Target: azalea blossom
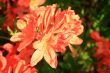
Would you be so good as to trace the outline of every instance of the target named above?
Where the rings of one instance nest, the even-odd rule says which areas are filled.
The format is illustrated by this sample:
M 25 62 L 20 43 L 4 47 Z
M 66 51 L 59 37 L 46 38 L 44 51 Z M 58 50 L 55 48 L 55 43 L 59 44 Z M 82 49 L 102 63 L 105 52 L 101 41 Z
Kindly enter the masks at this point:
M 2 46 L 0 48 L 3 48 L 4 51 L 1 51 L 0 49 L 0 73 L 36 73 L 37 72 L 35 68 L 30 65 L 27 61 L 27 59 L 23 58 L 25 54 L 25 51 L 23 51 L 23 54 L 21 51 L 22 55 L 18 54 L 17 55 L 16 46 L 15 48 L 12 44 L 8 43 L 7 43 Z M 2 54 L 6 52 L 5 51 L 9 53 L 7 54 L 5 55 L 7 56 L 5 56 Z M 29 59 L 28 55 L 25 56 Z M 29 50 L 30 52 L 32 51 L 30 50 Z M 27 50 L 26 52 L 28 53 Z
M 99 32 L 95 31 L 94 32 L 90 32 L 92 33 L 90 34 L 93 40 L 95 40 L 97 47 L 95 48 L 95 52 L 96 51 L 94 56 L 97 60 L 97 64 L 95 65 L 97 65 L 97 69 L 98 73 L 110 73 L 109 68 L 110 70 L 110 42 L 104 38 L 100 36 Z
M 45 4 L 45 0 L 0 0 L 0 2 L 2 2 L 6 4 L 6 11 L 3 12 L 4 15 L 5 13 L 5 21 L 3 23 L 2 28 L 5 32 L 9 26 L 10 29 L 11 27 L 11 30 L 14 30 L 14 21 L 15 21 L 17 16 L 22 15 L 31 11 L 37 8 L 38 6 L 43 4 L 44 2 Z M 2 8 L 0 5 L 0 10 Z M 13 2 L 13 5 L 10 3 Z
M 17 27 L 18 27 L 20 32 L 19 32 L 12 36 L 10 40 L 14 42 L 19 41 L 20 43 L 20 44 L 17 49 L 19 51 L 21 51 L 26 47 L 32 44 L 33 44 L 33 48 L 36 50 L 33 54 L 30 62 L 32 66 L 36 65 L 43 57 L 46 61 L 52 68 L 56 68 L 57 66 L 57 56 L 56 52 L 59 52 L 64 53 L 66 49 L 65 47 L 68 46 L 72 48 L 70 44 L 78 45 L 82 43 L 82 40 L 77 36 L 80 35 L 83 31 L 83 26 L 81 25 L 81 21 L 78 15 L 76 14 L 75 14 L 74 10 L 71 10 L 70 6 L 67 10 L 61 11 L 61 9 L 56 10 L 56 5 L 54 4 L 51 6 L 43 7 L 39 7 L 36 9 L 30 12 L 30 13 L 23 16 L 20 16 L 20 18 L 17 23 Z M 19 33 L 21 34 L 18 34 Z

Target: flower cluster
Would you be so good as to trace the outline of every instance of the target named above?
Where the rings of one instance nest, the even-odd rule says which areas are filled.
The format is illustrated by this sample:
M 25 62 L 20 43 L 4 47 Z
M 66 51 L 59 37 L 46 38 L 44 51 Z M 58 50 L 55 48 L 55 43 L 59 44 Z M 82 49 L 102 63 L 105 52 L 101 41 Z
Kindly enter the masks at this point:
M 75 54 L 74 50 L 71 45 L 71 44 L 75 45 L 79 45 L 84 41 L 78 37 L 83 31 L 83 25 L 81 25 L 81 21 L 79 16 L 69 7 L 67 10 L 61 11 L 61 9 L 56 7 L 58 6 L 55 4 L 44 7 L 45 6 L 39 6 L 41 5 L 46 1 L 44 0 L 25 0 L 25 2 L 22 0 L 13 0 L 12 1 L 15 5 L 15 8 L 10 2 L 11 0 L 3 0 L 3 2 L 7 4 L 6 15 L 6 19 L 3 24 L 2 28 L 6 30 L 8 26 L 8 30 L 12 32 L 10 33 L 12 36 L 10 39 L 10 40 L 12 44 L 8 43 L 1 46 L 0 53 L 0 72 L 5 73 L 36 73 L 36 69 L 32 66 L 34 66 L 40 61 L 44 58 L 47 63 L 53 68 L 56 68 L 58 63 L 57 60 L 57 52 L 64 53 L 66 50 L 66 46 L 69 46 L 70 49 L 74 57 L 75 55 Z M 16 24 L 17 28 L 14 28 L 14 20 L 17 18 Z M 15 29 L 16 31 L 12 30 Z
M 3 24 L 2 28 L 5 32 L 6 31 L 8 26 L 9 27 L 13 30 L 14 30 L 14 22 L 17 16 L 25 14 L 32 10 L 33 10 L 37 7 L 45 2 L 45 0 L 0 0 L 0 2 L 5 4 L 6 6 L 6 10 L 2 12 L 4 13 L 3 14 L 5 15 L 5 20 Z M 0 10 L 2 10 L 2 6 L 0 6 Z
M 31 66 L 30 67 L 29 61 L 30 57 L 29 57 L 31 52 L 33 51 L 29 50 L 27 49 L 29 48 L 25 48 L 29 51 L 21 51 L 18 55 L 17 53 L 17 49 L 16 51 L 17 46 L 14 47 L 12 44 L 8 43 L 7 43 L 2 46 L 0 46 L 0 49 L 1 47 L 2 51 L 0 51 L 0 73 L 36 73 L 37 72 L 35 68 Z M 28 55 L 26 54 L 29 53 Z
M 99 32 L 94 31 L 94 32 L 91 33 L 92 40 L 93 39 L 94 39 L 96 43 L 97 47 L 96 49 L 95 47 L 96 52 L 94 56 L 97 60 L 98 61 L 97 64 L 97 69 L 98 73 L 110 73 L 110 42 L 105 39 L 106 38 L 100 37 L 100 36 Z
M 26 47 L 30 45 L 33 45 L 33 48 L 37 50 L 33 53 L 31 60 L 31 64 L 32 66 L 36 65 L 44 56 L 44 58 L 49 65 L 53 68 L 56 68 L 57 64 L 57 56 L 55 52 L 65 52 L 66 48 L 65 47 L 71 44 L 73 44 L 77 45 L 82 43 L 82 40 L 77 36 L 80 35 L 83 31 L 83 26 L 81 24 L 81 20 L 80 20 L 78 15 L 76 15 L 74 11 L 69 8 L 68 9 L 68 10 L 61 11 L 60 9 L 56 10 L 56 5 L 54 4 L 55 5 L 44 7 L 40 7 L 23 16 L 20 16 L 18 21 L 17 22 L 17 26 L 20 31 L 11 37 L 11 41 L 16 42 L 16 41 L 20 41 L 20 44 L 18 48 L 16 49 L 19 51 L 23 50 Z

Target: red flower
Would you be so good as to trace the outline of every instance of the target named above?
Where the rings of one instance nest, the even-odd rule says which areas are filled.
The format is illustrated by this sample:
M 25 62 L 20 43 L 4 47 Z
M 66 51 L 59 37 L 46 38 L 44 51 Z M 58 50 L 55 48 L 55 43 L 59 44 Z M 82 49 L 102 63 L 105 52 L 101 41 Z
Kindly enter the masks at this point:
M 91 36 L 96 42 L 97 48 L 95 48 L 96 52 L 94 56 L 98 61 L 97 62 L 97 69 L 98 73 L 110 73 L 109 68 L 110 70 L 110 56 L 109 58 L 110 52 L 110 42 L 108 41 L 104 38 L 100 37 L 100 36 L 99 32 L 95 32 L 97 31 L 93 32 L 92 31 Z
M 16 73 L 36 73 L 36 69 L 31 66 L 30 65 L 27 61 L 27 59 L 22 57 L 24 56 L 25 54 L 25 58 L 26 56 L 29 60 L 30 59 L 28 55 L 31 54 L 31 53 L 33 51 L 29 50 L 30 52 L 27 52 L 27 50 L 23 50 L 23 53 L 21 51 L 20 54 L 15 54 L 18 52 L 13 50 L 16 50 L 16 47 L 15 47 L 11 44 L 8 43 L 0 47 L 4 49 L 3 50 L 7 51 L 9 53 L 5 56 L 1 55 L 4 53 L 0 51 L 0 72 L 3 73 L 13 73 L 11 72 Z M 29 53 L 27 56 L 25 53 L 25 52 Z M 22 54 L 24 53 L 24 55 Z
M 91 38 L 95 40 L 96 41 L 100 40 L 101 37 L 100 36 L 99 32 L 95 31 L 90 33 Z

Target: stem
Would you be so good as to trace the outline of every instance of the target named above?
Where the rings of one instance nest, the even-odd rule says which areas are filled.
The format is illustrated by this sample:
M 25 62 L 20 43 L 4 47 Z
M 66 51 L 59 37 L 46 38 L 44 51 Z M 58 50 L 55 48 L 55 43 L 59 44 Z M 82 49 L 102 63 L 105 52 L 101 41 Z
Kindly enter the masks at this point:
M 1 39 L 9 40 L 10 42 L 10 39 L 6 37 L 2 36 L 0 36 L 0 40 Z

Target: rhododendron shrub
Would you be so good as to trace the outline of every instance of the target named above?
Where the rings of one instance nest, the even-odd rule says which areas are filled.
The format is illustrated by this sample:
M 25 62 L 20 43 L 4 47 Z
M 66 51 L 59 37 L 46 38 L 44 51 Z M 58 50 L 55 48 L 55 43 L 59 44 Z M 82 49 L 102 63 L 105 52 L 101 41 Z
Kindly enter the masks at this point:
M 110 69 L 109 71 L 110 67 L 110 42 L 104 38 L 100 36 L 99 32 L 95 31 L 93 32 L 91 32 L 91 38 L 96 42 L 96 46 L 97 46 L 95 49 L 96 52 L 95 52 L 94 56 L 97 60 L 96 67 L 97 65 L 96 69 L 97 67 L 97 72 L 100 73 L 110 73 Z
M 2 2 L 5 4 L 7 4 L 6 8 L 6 12 L 2 13 L 5 14 L 5 19 L 2 26 L 2 30 L 7 31 L 7 28 L 11 37 L 10 39 L 10 43 L 5 43 L 5 44 L 0 46 L 0 73 L 36 73 L 37 71 L 34 66 L 37 65 L 43 58 L 52 68 L 56 68 L 58 63 L 57 58 L 57 53 L 59 53 L 64 54 L 67 48 L 66 47 L 68 46 L 74 58 L 76 55 L 76 54 L 72 46 L 73 45 L 79 45 L 83 42 L 82 39 L 79 38 L 79 36 L 83 31 L 83 26 L 79 16 L 76 14 L 74 10 L 71 10 L 71 7 L 68 7 L 68 9 L 62 11 L 60 8 L 57 8 L 57 4 L 50 5 L 44 6 L 39 6 L 41 5 L 46 1 L 44 0 L 23 0 L 25 1 L 19 0 L 3 0 Z

